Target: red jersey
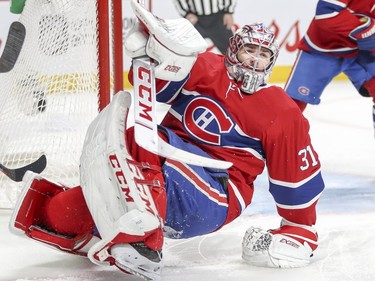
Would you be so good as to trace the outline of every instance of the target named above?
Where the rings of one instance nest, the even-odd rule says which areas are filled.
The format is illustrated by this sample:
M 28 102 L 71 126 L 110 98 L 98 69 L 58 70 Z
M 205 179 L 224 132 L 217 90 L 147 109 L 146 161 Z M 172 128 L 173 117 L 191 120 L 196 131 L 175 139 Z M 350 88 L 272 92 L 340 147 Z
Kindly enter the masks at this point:
M 275 86 L 262 87 L 256 92 L 251 95 L 241 92 L 239 84 L 230 77 L 224 64 L 224 56 L 207 52 L 198 56 L 197 60 L 190 73 L 183 81 L 175 82 L 157 80 L 157 101 L 172 105 L 160 125 L 172 130 L 182 139 L 197 146 L 214 158 L 232 162 L 233 166 L 228 169 L 229 175 L 228 194 L 229 202 L 229 210 L 226 224 L 237 217 L 251 202 L 253 194 L 254 182 L 257 176 L 261 174 L 266 166 L 268 171 L 270 184 L 270 191 L 274 198 L 280 215 L 290 221 L 307 225 L 314 225 L 316 220 L 315 205 L 324 187 L 320 172 L 320 165 L 317 155 L 312 147 L 309 135 L 309 124 L 291 98 L 286 94 L 282 88 Z
M 360 20 L 360 16 L 357 14 L 365 15 L 374 18 L 375 14 L 375 0 L 344 0 L 324 1 L 322 0 L 318 2 L 315 15 L 303 39 L 301 40 L 299 48 L 306 51 L 319 52 L 334 56 L 349 57 L 357 56 L 358 50 L 356 41 L 350 38 L 349 35 L 355 28 L 363 24 Z

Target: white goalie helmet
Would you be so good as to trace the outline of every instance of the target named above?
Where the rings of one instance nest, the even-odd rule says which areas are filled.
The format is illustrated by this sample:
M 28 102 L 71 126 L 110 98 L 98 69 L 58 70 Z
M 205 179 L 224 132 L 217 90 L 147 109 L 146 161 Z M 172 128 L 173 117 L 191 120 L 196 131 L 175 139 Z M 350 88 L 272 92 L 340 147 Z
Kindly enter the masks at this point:
M 275 34 L 262 23 L 254 23 L 256 24 L 246 25 L 241 28 L 230 38 L 225 58 L 225 64 L 229 73 L 237 82 L 241 82 L 241 90 L 246 93 L 251 94 L 255 92 L 259 87 L 266 84 L 269 78 L 279 53 L 279 44 L 275 38 Z

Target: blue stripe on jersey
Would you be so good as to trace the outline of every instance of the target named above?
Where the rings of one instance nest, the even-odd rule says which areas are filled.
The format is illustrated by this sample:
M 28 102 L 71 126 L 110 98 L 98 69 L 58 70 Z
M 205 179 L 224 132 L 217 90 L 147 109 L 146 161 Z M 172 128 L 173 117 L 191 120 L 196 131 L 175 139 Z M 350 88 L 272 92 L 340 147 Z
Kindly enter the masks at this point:
M 316 8 L 316 16 L 329 15 L 329 14 L 341 12 L 345 7 L 344 3 L 337 1 L 332 1 L 328 2 L 324 1 L 319 1 Z
M 157 101 L 160 102 L 164 103 L 168 103 L 172 102 L 175 97 L 176 97 L 178 93 L 186 82 L 187 80 L 190 76 L 190 74 L 183 79 L 184 80 L 178 81 L 172 81 L 167 83 L 157 94 Z
M 288 205 L 290 206 L 306 204 L 316 197 L 323 191 L 324 187 L 324 183 L 320 172 L 308 181 L 297 187 L 288 187 L 270 182 L 270 192 L 274 198 L 277 204 Z
M 263 149 L 263 147 L 260 140 L 252 138 L 249 136 L 242 135 L 238 133 L 235 129 L 234 129 L 227 133 L 223 133 L 222 135 L 222 139 L 221 146 L 228 146 L 240 148 L 250 148 L 254 150 L 261 155 L 264 160 L 265 158 L 265 153 Z

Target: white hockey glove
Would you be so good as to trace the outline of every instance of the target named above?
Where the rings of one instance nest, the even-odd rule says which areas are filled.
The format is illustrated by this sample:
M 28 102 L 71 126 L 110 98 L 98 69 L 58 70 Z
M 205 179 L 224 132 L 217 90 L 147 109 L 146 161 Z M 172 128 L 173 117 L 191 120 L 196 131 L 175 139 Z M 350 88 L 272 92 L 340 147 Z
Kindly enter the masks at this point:
M 134 58 L 144 56 L 146 56 L 146 46 L 149 36 L 144 30 L 140 24 L 139 22 L 136 22 L 134 26 L 129 30 L 128 34 L 126 34 L 125 39 L 125 45 L 124 43 L 125 52 L 129 57 Z
M 181 81 L 188 75 L 196 60 L 198 54 L 204 52 L 207 48 L 207 44 L 204 39 L 189 21 L 184 18 L 169 20 L 158 18 L 144 8 L 135 0 L 131 0 L 131 5 L 135 14 L 145 28 L 149 36 L 146 47 L 146 52 L 149 57 L 158 62 L 155 68 L 155 77 L 159 79 L 170 81 Z M 135 41 L 142 42 L 138 35 L 133 35 Z M 129 46 L 128 49 L 134 49 Z
M 293 224 L 287 225 L 286 224 L 275 230 L 267 231 L 260 228 L 250 227 L 246 232 L 243 239 L 242 248 L 242 258 L 248 263 L 255 266 L 281 268 L 291 268 L 307 266 L 310 262 L 313 250 L 317 247 L 317 235 L 314 229 L 311 227 Z
M 172 49 L 170 49 L 160 43 L 154 36 L 150 36 L 146 48 L 147 55 L 157 61 L 155 68 L 155 76 L 156 78 L 168 81 L 180 81 L 184 79 L 190 72 L 198 56 L 194 54 L 185 56 L 177 53 Z
M 141 25 L 137 22 L 129 32 L 125 39 L 125 51 L 128 56 L 132 58 L 136 58 L 144 56 L 147 56 L 153 59 L 157 62 L 155 66 L 155 77 L 159 79 L 170 81 L 181 81 L 187 76 L 196 60 L 197 54 L 185 55 L 178 54 L 178 50 L 171 49 L 165 46 L 158 41 L 153 34 L 150 35 L 145 32 Z

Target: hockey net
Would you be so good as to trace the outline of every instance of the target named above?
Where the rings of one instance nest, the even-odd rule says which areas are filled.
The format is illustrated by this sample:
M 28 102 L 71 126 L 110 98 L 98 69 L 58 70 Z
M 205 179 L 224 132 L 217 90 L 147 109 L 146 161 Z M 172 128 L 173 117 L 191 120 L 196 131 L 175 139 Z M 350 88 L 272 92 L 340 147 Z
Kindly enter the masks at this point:
M 50 179 L 71 187 L 79 185 L 79 160 L 87 127 L 103 107 L 109 102 L 110 96 L 116 89 L 111 90 L 110 83 L 113 68 L 109 61 L 115 45 L 110 29 L 115 24 L 110 24 L 114 4 L 104 0 L 27 0 L 25 7 L 18 21 L 12 24 L 4 50 L 0 60 L 0 75 L 1 95 L 0 112 L 0 163 L 12 169 L 29 164 L 43 154 L 47 156 L 47 166 L 42 174 Z M 0 172 L 0 208 L 13 208 L 23 183 L 15 183 Z M 121 71 L 120 77 L 117 81 L 117 88 L 122 87 L 122 66 L 117 66 Z M 121 62 L 123 55 L 117 54 Z

